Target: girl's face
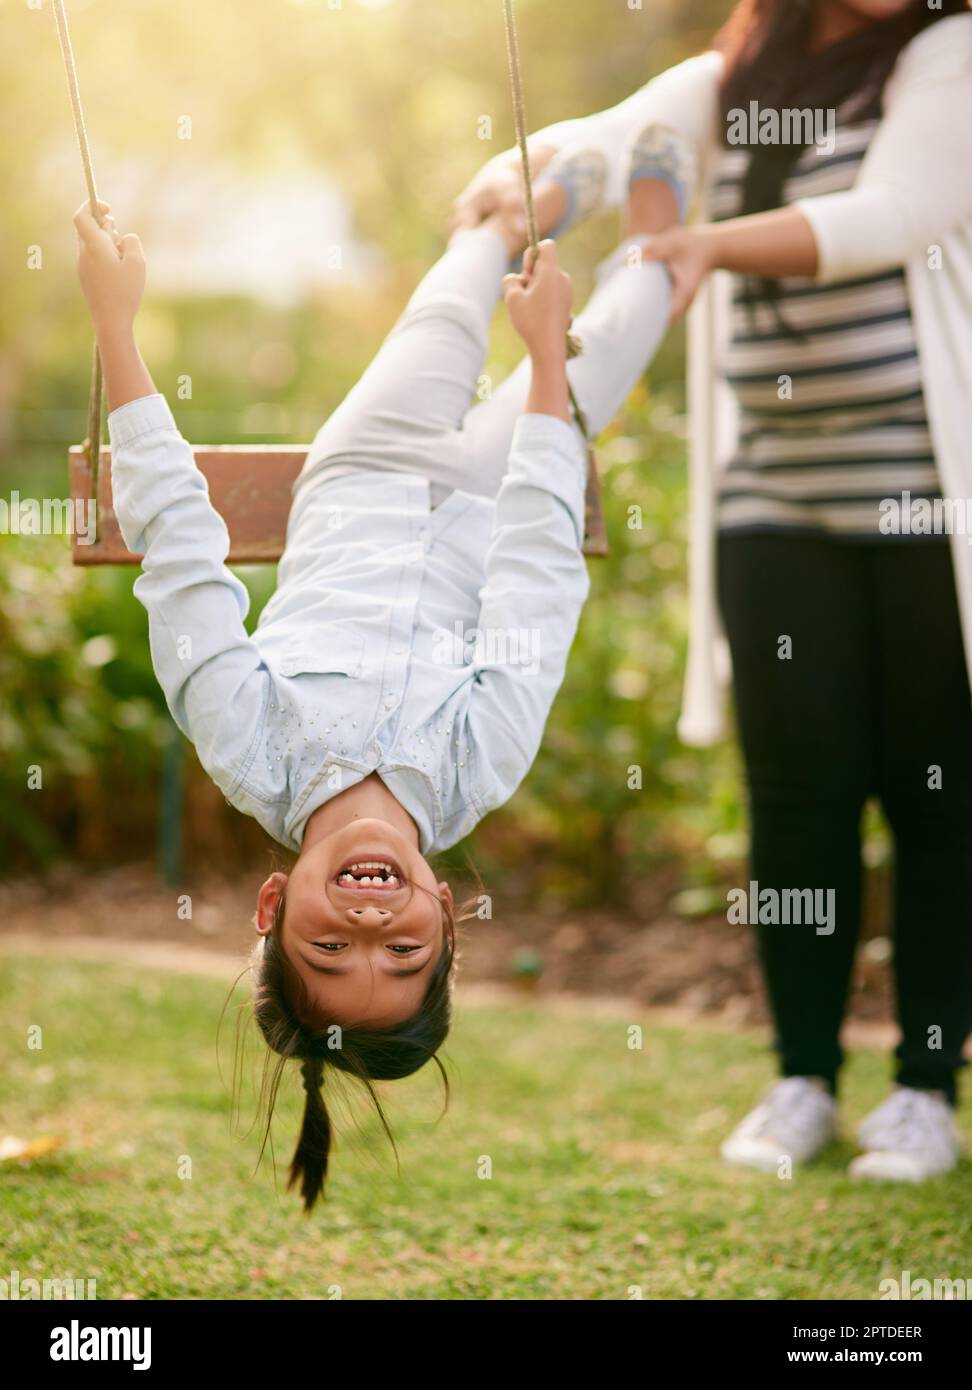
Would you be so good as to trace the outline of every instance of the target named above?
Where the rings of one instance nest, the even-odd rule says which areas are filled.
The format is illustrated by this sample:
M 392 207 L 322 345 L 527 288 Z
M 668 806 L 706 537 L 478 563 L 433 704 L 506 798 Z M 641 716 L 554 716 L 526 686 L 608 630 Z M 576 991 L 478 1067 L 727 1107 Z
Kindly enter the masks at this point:
M 280 945 L 303 981 L 314 1016 L 342 1026 L 391 1027 L 408 1019 L 419 1009 L 445 942 L 445 906 L 452 910 L 452 894 L 447 884 L 438 882 L 420 852 L 384 820 L 360 819 L 317 841 L 301 856 L 289 877 L 277 872 L 261 888 L 256 927 L 262 936 L 271 932 L 281 895 L 286 887 L 286 906 Z

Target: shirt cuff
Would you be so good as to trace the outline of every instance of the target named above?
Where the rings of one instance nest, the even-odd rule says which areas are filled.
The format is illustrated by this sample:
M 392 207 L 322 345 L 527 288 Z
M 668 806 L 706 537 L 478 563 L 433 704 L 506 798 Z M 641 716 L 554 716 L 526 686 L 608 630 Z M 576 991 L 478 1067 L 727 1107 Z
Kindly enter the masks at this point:
M 555 496 L 572 511 L 583 535 L 584 517 L 584 497 L 587 475 L 587 445 L 576 423 L 568 423 L 553 415 L 528 413 L 520 416 L 514 431 L 511 453 L 518 459 L 521 469 L 525 463 L 529 482 Z
M 514 448 L 541 448 L 554 449 L 577 460 L 578 466 L 586 470 L 586 450 L 577 426 L 552 415 L 524 413 L 520 416 L 515 427 L 513 442 Z
M 127 445 L 143 435 L 160 430 L 177 430 L 176 423 L 166 400 L 160 392 L 130 401 L 109 414 L 108 419 L 109 438 L 113 449 Z

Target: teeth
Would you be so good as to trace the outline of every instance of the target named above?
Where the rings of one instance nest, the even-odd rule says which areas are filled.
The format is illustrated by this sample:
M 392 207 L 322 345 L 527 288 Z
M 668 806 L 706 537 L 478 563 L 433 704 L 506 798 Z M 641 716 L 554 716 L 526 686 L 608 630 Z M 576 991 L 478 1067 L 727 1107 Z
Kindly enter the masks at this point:
M 400 880 L 392 865 L 382 861 L 364 861 L 353 864 L 339 874 L 338 881 L 342 883 L 351 883 L 360 886 L 375 886 L 396 887 L 400 886 Z

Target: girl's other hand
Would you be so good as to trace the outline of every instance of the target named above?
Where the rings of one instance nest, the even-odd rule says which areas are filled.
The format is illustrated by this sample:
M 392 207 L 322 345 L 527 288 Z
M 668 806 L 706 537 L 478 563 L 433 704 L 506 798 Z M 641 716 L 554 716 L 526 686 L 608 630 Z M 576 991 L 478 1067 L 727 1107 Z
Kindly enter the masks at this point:
M 86 201 L 74 216 L 78 245 L 78 276 L 98 335 L 131 329 L 144 291 L 146 274 L 144 253 L 139 238 L 133 234 L 119 235 L 108 203 L 98 202 L 101 224 L 93 215 Z
M 570 325 L 573 296 L 572 282 L 568 274 L 561 269 L 555 243 L 549 240 L 540 243 L 536 257 L 528 250 L 525 257 L 523 273 L 507 275 L 503 281 L 504 296 L 511 321 L 533 357 L 565 358 L 567 333 Z

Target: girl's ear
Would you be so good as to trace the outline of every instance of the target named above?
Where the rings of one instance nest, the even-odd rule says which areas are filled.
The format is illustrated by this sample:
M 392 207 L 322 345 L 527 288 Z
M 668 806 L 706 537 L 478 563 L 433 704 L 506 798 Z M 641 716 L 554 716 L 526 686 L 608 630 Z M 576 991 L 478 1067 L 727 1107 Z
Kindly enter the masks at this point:
M 263 936 L 269 935 L 275 922 L 281 898 L 288 882 L 288 875 L 276 871 L 262 885 L 259 893 L 255 925 L 257 933 Z
M 450 915 L 454 915 L 454 898 L 450 886 L 444 881 L 437 884 L 437 890 L 445 908 Z

